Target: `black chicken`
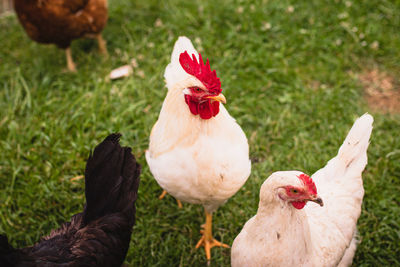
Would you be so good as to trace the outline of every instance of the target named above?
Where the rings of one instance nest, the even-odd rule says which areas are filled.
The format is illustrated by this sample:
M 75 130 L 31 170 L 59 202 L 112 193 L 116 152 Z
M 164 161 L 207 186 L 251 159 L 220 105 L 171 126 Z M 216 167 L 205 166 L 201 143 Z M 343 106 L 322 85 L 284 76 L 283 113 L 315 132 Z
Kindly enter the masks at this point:
M 90 155 L 86 165 L 85 176 L 85 189 L 86 203 L 83 212 L 72 216 L 71 221 L 63 224 L 60 228 L 51 232 L 48 236 L 44 237 L 34 246 L 21 249 L 15 249 L 9 244 L 6 236 L 0 234 L 0 266 L 121 266 L 128 250 L 133 226 L 135 222 L 135 215 L 136 211 L 135 204 L 140 179 L 139 179 L 141 167 L 136 161 L 129 148 L 120 146 L 119 142 L 120 134 L 111 134 L 101 143 L 95 149 L 92 155 Z

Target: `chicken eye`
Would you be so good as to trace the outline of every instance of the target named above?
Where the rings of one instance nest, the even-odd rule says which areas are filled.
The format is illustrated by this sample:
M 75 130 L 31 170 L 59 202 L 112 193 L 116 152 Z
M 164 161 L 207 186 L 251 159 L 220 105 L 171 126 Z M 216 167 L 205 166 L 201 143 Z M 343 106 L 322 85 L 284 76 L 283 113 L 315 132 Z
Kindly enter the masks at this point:
M 193 89 L 197 92 L 201 92 L 203 90 L 198 87 L 194 87 Z
M 291 192 L 295 194 L 299 193 L 300 192 L 296 189 L 291 189 Z

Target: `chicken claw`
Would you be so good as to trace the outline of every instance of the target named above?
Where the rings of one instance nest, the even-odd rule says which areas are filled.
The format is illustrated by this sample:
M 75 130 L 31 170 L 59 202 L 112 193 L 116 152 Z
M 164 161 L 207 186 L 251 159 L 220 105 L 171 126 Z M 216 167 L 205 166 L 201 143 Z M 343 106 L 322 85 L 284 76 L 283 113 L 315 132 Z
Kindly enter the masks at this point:
M 218 246 L 219 247 L 230 248 L 230 246 L 221 242 L 218 241 L 212 237 L 212 214 L 207 212 L 206 213 L 206 223 L 201 227 L 204 227 L 204 230 L 199 230 L 202 235 L 202 236 L 198 242 L 195 247 L 197 250 L 200 246 L 204 246 L 205 251 L 206 255 L 207 261 L 210 261 L 211 257 L 211 248 Z

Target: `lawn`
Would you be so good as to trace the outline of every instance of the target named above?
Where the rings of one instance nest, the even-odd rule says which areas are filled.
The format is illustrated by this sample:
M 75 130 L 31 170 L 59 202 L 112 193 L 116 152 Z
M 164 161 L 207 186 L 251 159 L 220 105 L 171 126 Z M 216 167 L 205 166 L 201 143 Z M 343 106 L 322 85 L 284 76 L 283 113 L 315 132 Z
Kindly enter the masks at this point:
M 248 137 L 252 162 L 252 174 L 242 189 L 217 211 L 214 217 L 214 232 L 219 240 L 231 244 L 245 222 L 256 213 L 260 185 L 273 171 L 297 169 L 312 174 L 334 156 L 355 119 L 367 111 L 375 118 L 371 143 L 368 150 L 369 162 L 363 175 L 365 191 L 362 214 L 358 222 L 361 241 L 354 260 L 354 266 L 400 266 L 400 107 L 395 105 L 389 113 L 385 111 L 386 101 L 377 108 L 374 104 L 383 101 L 377 93 L 365 98 L 372 81 L 362 78 L 374 71 L 386 77 L 384 83 L 394 94 L 391 100 L 395 101 L 400 87 L 400 1 L 374 0 L 366 1 L 263 1 L 254 5 L 243 1 L 137 1 L 109 1 L 109 21 L 104 33 L 110 55 L 107 60 L 99 54 L 94 40 L 78 40 L 72 44 L 72 51 L 79 73 L 65 73 L 65 54 L 54 46 L 39 45 L 28 38 L 14 15 L 2 15 L 0 22 L 0 233 L 6 233 L 14 246 L 21 247 L 31 245 L 82 209 L 84 201 L 84 181 L 70 179 L 82 174 L 90 150 L 111 132 L 123 133 L 122 144 L 130 146 L 143 167 L 137 207 L 137 220 L 126 262 L 130 266 L 205 266 L 204 250 L 195 250 L 194 246 L 200 237 L 199 229 L 204 219 L 202 206 L 186 204 L 180 210 L 171 196 L 158 200 L 161 190 L 151 175 L 144 156 L 150 131 L 158 116 L 166 91 L 163 79 L 164 68 L 168 64 L 173 45 L 179 35 L 188 36 L 216 70 L 222 82 L 223 91 L 228 101 L 226 108 L 236 118 Z M 111 83 L 105 78 L 112 69 L 130 62 L 133 57 L 138 63 L 133 75 Z M 230 266 L 230 250 L 214 248 L 211 266 Z M 374 90 L 383 90 L 377 81 Z

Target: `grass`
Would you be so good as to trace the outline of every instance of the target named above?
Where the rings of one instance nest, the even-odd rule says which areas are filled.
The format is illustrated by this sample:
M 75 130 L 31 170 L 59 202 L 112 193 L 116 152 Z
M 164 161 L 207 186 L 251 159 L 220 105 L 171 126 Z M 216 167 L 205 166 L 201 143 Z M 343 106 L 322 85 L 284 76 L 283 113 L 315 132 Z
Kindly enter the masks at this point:
M 203 219 L 203 207 L 186 204 L 180 211 L 171 196 L 160 202 L 156 197 L 162 192 L 147 168 L 144 156 L 150 130 L 156 120 L 166 93 L 163 80 L 163 71 L 168 62 L 173 45 L 178 36 L 186 34 L 219 74 L 228 103 L 226 107 L 241 125 L 249 139 L 251 157 L 253 161 L 251 176 L 243 188 L 215 213 L 214 230 L 218 239 L 231 244 L 245 222 L 256 213 L 260 185 L 273 171 L 295 169 L 311 174 L 323 166 L 336 152 L 356 117 L 368 111 L 375 117 L 373 136 L 368 152 L 369 162 L 364 173 L 365 196 L 362 213 L 358 223 L 361 240 L 354 261 L 354 266 L 400 266 L 400 194 L 400 115 L 375 113 L 366 105 L 361 84 L 352 74 L 375 68 L 398 76 L 400 72 L 400 2 L 383 0 L 359 1 L 265 1 L 256 5 L 241 1 L 138 1 L 110 1 L 109 22 L 104 32 L 110 56 L 107 60 L 97 53 L 96 43 L 90 40 L 80 40 L 73 43 L 72 50 L 79 72 L 75 74 L 64 73 L 65 63 L 64 53 L 53 46 L 43 46 L 29 40 L 14 16 L 0 17 L 0 85 L 0 232 L 6 233 L 14 246 L 29 246 L 81 210 L 84 200 L 84 181 L 71 182 L 71 178 L 82 174 L 89 151 L 109 133 L 117 131 L 123 133 L 122 144 L 131 146 L 143 168 L 138 202 L 137 219 L 126 263 L 133 266 L 204 266 L 205 260 L 204 251 L 194 249 Z M 114 68 L 129 62 L 134 57 L 139 63 L 132 77 L 113 82 L 106 81 L 105 76 Z M 212 249 L 212 266 L 228 266 L 230 262 L 230 249 Z M 162 25 L 154 26 L 157 19 L 162 21 Z

